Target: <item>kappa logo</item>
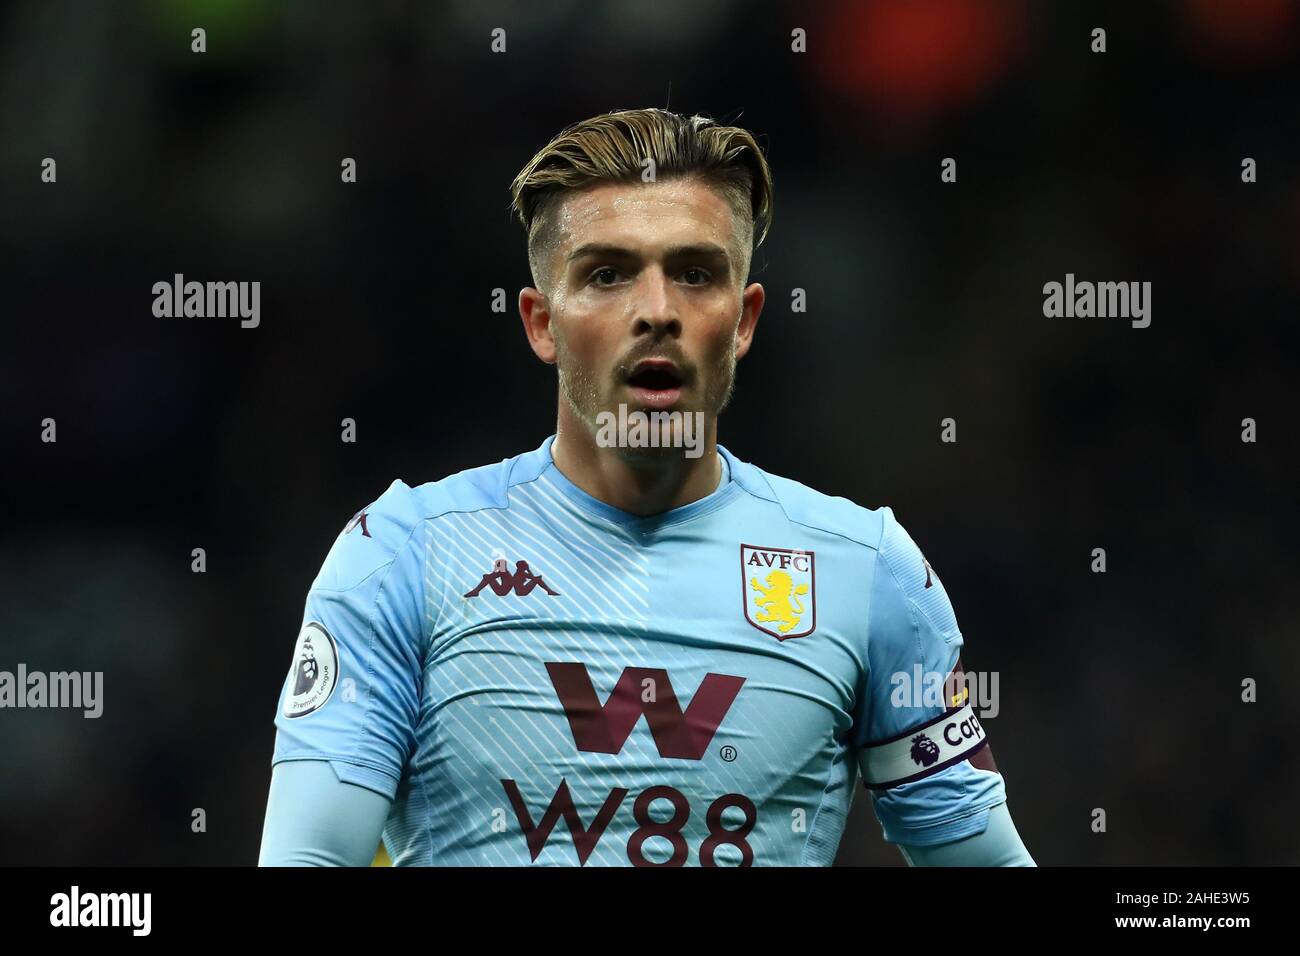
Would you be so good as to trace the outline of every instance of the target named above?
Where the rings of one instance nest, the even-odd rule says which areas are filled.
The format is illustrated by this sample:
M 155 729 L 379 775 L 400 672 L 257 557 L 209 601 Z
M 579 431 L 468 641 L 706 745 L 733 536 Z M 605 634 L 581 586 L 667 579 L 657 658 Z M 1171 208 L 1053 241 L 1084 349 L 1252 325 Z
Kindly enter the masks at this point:
M 284 714 L 286 718 L 303 717 L 317 710 L 327 703 L 337 682 L 338 666 L 338 653 L 335 641 L 323 625 L 311 621 L 301 631 L 295 648 L 288 692 L 285 699 Z
M 489 587 L 497 595 L 502 597 L 512 592 L 517 596 L 527 596 L 539 587 L 549 596 L 559 596 L 558 592 L 549 587 L 542 577 L 531 570 L 526 560 L 517 561 L 514 573 L 508 571 L 508 561 L 503 557 L 497 557 L 494 561 L 492 571 L 484 574 L 475 588 L 463 595 L 467 598 L 477 597 L 484 587 Z
M 769 548 L 740 544 L 742 601 L 746 620 L 757 629 L 782 641 L 809 635 L 816 629 L 815 552 L 793 549 Z
M 363 509 L 351 518 L 344 529 L 344 534 L 349 533 L 359 526 L 364 537 L 372 537 L 367 526 L 367 512 Z

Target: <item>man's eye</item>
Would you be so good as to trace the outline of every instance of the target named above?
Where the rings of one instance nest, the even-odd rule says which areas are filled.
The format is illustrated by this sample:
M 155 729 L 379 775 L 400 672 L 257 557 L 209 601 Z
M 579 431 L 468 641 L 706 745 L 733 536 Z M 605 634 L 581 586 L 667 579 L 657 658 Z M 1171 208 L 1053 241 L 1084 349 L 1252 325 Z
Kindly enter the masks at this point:
M 705 270 L 693 267 L 684 272 L 682 276 L 687 277 L 687 285 L 698 285 L 706 283 L 711 280 L 710 274 Z M 697 277 L 694 281 L 690 280 L 692 276 Z
M 618 277 L 618 273 L 615 269 L 608 267 L 601 267 L 593 272 L 589 280 L 597 285 L 607 285 Z M 610 282 L 601 281 L 601 276 L 609 276 Z

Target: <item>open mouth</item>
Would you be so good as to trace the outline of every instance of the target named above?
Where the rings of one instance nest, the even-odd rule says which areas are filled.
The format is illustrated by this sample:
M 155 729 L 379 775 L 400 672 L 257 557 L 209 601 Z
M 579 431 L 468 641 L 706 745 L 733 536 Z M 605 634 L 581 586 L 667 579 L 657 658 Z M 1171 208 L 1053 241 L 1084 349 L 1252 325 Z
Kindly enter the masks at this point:
M 682 383 L 682 376 L 671 363 L 641 362 L 629 378 L 629 383 L 635 387 L 653 390 L 663 390 L 680 387 Z
M 627 381 L 637 399 L 645 405 L 656 408 L 662 408 L 674 404 L 679 400 L 684 380 L 683 374 L 674 363 L 666 360 L 643 360 L 636 365 Z

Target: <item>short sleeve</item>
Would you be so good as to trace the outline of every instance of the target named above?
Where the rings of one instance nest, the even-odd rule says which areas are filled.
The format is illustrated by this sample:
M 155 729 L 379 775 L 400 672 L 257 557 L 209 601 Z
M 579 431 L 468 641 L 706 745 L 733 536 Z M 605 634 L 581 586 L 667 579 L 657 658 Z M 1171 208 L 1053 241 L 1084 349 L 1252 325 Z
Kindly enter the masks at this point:
M 982 832 L 987 824 L 988 810 L 1007 799 L 1001 774 L 975 765 L 993 766 L 983 726 L 965 691 L 959 656 L 964 642 L 950 600 L 937 574 L 889 509 L 885 507 L 882 535 L 875 557 L 867 632 L 867 676 L 855 718 L 854 739 L 858 763 L 886 841 L 917 846 L 941 844 Z
M 354 515 L 339 534 L 307 594 L 301 628 L 274 722 L 277 730 L 272 763 L 300 759 L 329 760 L 342 782 L 358 784 L 393 799 L 412 750 L 421 692 L 425 636 L 423 586 L 426 523 L 421 518 L 412 490 L 397 480 L 376 502 Z

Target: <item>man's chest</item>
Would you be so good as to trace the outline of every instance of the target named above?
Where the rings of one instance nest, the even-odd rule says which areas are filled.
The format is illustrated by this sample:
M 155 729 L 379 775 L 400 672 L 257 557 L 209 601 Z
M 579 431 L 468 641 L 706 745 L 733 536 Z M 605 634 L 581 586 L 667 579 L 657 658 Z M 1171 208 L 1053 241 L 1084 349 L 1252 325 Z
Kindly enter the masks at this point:
M 686 560 L 664 560 L 660 553 L 573 554 L 562 550 L 502 555 L 443 583 L 427 655 L 416 766 L 460 779 L 459 800 L 497 806 L 506 829 L 536 833 L 571 815 L 584 826 L 636 832 L 639 799 L 648 822 L 651 804 L 705 841 L 718 825 L 785 828 L 816 813 L 831 776 L 843 772 L 843 749 L 864 680 L 856 604 L 812 549 L 764 547 L 726 540 L 708 548 L 694 541 Z

